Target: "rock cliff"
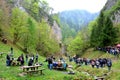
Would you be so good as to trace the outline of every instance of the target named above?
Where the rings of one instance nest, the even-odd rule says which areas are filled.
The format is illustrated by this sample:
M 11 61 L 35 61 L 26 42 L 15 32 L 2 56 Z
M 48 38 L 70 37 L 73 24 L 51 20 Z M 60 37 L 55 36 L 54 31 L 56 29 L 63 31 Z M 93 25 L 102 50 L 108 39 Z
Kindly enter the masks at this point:
M 116 25 L 120 24 L 120 0 L 108 0 L 106 4 L 103 9 L 103 11 L 110 15 L 110 17 L 114 25 Z

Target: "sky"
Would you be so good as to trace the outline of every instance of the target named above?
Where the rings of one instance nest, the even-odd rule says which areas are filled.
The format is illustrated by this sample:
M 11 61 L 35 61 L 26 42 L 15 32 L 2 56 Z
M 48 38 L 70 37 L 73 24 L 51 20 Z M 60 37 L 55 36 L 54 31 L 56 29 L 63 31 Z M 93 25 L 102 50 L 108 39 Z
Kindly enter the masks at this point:
M 92 13 L 94 13 L 98 12 L 102 9 L 105 4 L 107 0 L 45 0 L 48 2 L 49 6 L 53 8 L 55 10 L 53 12 L 55 13 L 67 10 L 74 10 L 75 9 L 86 10 Z

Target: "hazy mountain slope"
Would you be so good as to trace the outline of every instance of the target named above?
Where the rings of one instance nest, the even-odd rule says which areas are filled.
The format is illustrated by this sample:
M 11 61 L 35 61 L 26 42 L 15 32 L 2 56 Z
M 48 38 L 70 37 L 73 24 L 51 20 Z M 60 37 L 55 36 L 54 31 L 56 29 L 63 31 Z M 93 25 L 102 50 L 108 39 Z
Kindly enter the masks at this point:
M 64 11 L 59 14 L 60 19 L 61 23 L 65 23 L 68 24 L 69 27 L 75 29 L 75 31 L 78 31 L 83 27 L 88 25 L 88 23 L 96 18 L 98 18 L 96 17 L 100 14 L 98 13 L 91 13 L 84 10 L 72 10 L 70 11 Z

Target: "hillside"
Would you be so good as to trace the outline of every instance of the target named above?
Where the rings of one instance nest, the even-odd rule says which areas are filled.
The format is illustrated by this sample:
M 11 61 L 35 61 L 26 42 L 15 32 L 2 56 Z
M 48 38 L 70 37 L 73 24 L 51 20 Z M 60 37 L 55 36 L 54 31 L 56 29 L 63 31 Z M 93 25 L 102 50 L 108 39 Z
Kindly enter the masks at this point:
M 82 30 L 82 28 L 87 27 L 89 23 L 97 18 L 99 14 L 99 12 L 97 13 L 91 13 L 87 11 L 83 10 L 71 10 L 67 11 L 64 11 L 59 13 L 58 16 L 60 20 L 61 28 L 63 36 L 63 38 L 62 36 L 64 43 L 66 40 L 67 39 L 68 39 L 72 37 L 74 38 L 78 33 L 78 32 Z
M 87 26 L 90 21 L 92 21 L 98 17 L 99 13 L 91 13 L 87 11 L 83 10 L 73 10 L 69 11 L 64 11 L 60 13 L 59 12 L 59 16 L 61 23 L 69 24 L 68 25 L 71 29 L 75 29 L 75 31 L 80 31 L 81 28 Z
M 60 53 L 60 48 L 59 43 L 61 43 L 62 35 L 61 30 L 58 25 L 53 19 L 50 13 L 51 12 L 51 8 L 48 6 L 47 2 L 40 0 L 0 0 L 0 39 L 1 41 L 5 39 L 6 39 L 9 44 L 9 42 L 11 43 L 17 47 L 21 50 L 26 53 L 32 53 L 37 52 L 42 55 L 46 56 L 48 54 L 56 53 Z M 55 45 L 55 49 L 54 47 Z
M 115 80 L 119 80 L 119 66 L 120 68 L 119 61 L 115 56 L 108 54 L 106 54 L 102 52 L 97 51 L 93 51 L 93 49 L 91 49 L 87 50 L 83 56 L 81 57 L 85 57 L 90 59 L 99 58 L 103 58 L 107 57 L 108 58 L 112 58 L 113 62 L 112 72 L 111 70 L 110 74 L 107 70 L 107 67 L 103 68 L 95 69 L 97 68 L 92 68 L 91 66 L 87 65 L 87 66 L 83 64 L 82 66 L 78 67 L 78 65 L 73 62 L 69 62 L 67 56 L 65 59 L 68 64 L 73 66 L 73 70 L 75 71 L 75 75 L 71 75 L 66 73 L 69 72 L 69 68 L 68 67 L 67 71 L 55 70 L 49 70 L 47 66 L 48 63 L 43 61 L 45 60 L 45 58 L 41 56 L 39 56 L 39 60 L 38 61 L 44 65 L 41 67 L 46 69 L 42 72 L 46 75 L 35 74 L 29 75 L 30 74 L 25 74 L 22 69 L 21 67 L 23 66 L 6 66 L 6 55 L 10 50 L 11 45 L 10 44 L 8 45 L 4 44 L 0 42 L 0 51 L 5 53 L 1 56 L 0 57 L 0 74 L 1 72 L 0 77 L 0 79 L 3 80 L 26 80 L 24 79 L 31 80 L 44 80 L 48 79 L 55 80 L 64 80 L 77 79 L 79 80 L 90 79 L 94 80 L 94 76 L 101 76 L 101 75 L 109 73 L 109 75 L 107 75 L 106 80 L 110 80 L 108 79 Z M 14 57 L 17 58 L 19 57 L 17 56 L 19 56 L 24 52 L 22 52 L 18 49 L 14 47 L 13 46 L 14 52 Z M 27 65 L 27 63 L 25 60 L 25 65 Z M 88 56 L 89 55 L 91 56 Z M 88 75 L 89 74 L 91 75 Z

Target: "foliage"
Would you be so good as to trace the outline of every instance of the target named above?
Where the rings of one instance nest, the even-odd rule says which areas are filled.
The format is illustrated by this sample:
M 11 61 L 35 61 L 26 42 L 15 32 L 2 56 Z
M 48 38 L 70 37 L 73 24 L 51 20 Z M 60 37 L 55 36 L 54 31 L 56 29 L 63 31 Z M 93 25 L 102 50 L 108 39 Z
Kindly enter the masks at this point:
M 119 28 L 120 24 L 115 24 L 114 27 L 118 29 L 117 35 L 119 36 L 120 34 L 120 26 Z M 120 42 L 120 37 L 117 37 L 117 42 L 115 43 L 119 44 Z
M 91 24 L 90 22 L 88 26 L 81 29 L 75 38 L 76 39 L 71 40 L 71 41 L 68 46 L 68 51 L 73 54 L 77 54 L 82 55 L 82 54 L 86 49 L 90 47 L 90 38 L 93 27 L 92 27 L 96 22 L 97 21 L 92 21 Z M 67 40 L 66 42 L 68 43 Z
M 51 26 L 53 23 L 53 21 L 50 14 L 52 12 L 52 8 L 50 7 L 49 6 L 47 2 L 43 0 L 24 0 L 23 3 L 24 8 L 28 11 L 27 12 L 37 21 L 40 22 L 42 21 L 42 18 L 44 18 L 48 17 L 48 21 L 50 24 Z
M 73 54 L 77 54 L 82 55 L 83 52 L 90 46 L 89 42 L 89 38 L 90 36 L 88 32 L 89 32 L 89 30 L 85 28 L 83 28 L 76 37 L 76 38 L 72 40 L 70 44 L 68 46 L 68 51 Z M 83 33 L 84 33 L 84 34 L 83 35 Z
M 50 7 L 49 7 L 48 3 L 44 0 L 19 0 L 18 3 L 17 2 L 16 0 L 11 0 L 7 1 L 5 0 L 1 1 L 0 2 L 5 4 L 0 4 L 2 7 L 0 9 L 0 38 L 1 36 L 5 37 L 8 41 L 8 43 L 9 43 L 13 42 L 15 47 L 16 45 L 17 47 L 25 52 L 33 53 L 37 51 L 42 55 L 54 54 L 58 52 L 60 52 L 59 44 L 58 43 L 51 35 L 52 35 L 51 31 L 51 27 L 49 27 L 53 25 L 53 18 L 51 14 L 53 9 Z M 13 7 L 14 5 L 14 4 L 20 4 L 20 6 Z M 23 7 L 24 9 L 24 11 L 21 10 L 20 7 Z M 3 35 L 4 32 L 4 36 Z
M 6 37 L 7 33 L 6 35 L 7 32 L 7 29 L 5 28 L 8 28 L 10 23 L 10 13 L 9 15 L 10 8 L 6 6 L 8 6 L 8 5 L 5 1 L 1 0 L 0 3 L 0 7 L 1 5 L 0 10 L 0 31 L 1 29 L 0 34 L 1 37 Z
M 27 23 L 26 21 L 26 26 L 24 34 L 22 36 L 21 43 L 23 44 L 24 48 L 24 50 L 27 50 L 25 51 L 26 53 L 28 49 L 30 51 L 34 51 L 36 47 L 37 41 L 36 42 L 37 37 L 36 32 L 36 26 L 37 22 L 36 24 L 35 22 L 32 18 L 28 18 Z
M 40 55 L 44 54 L 42 55 L 48 56 L 46 55 L 51 54 L 59 52 L 59 45 L 54 38 L 50 37 L 51 36 L 50 31 L 51 33 L 51 29 L 49 25 L 43 20 L 42 21 L 39 25 L 38 30 L 37 28 L 38 32 L 37 30 L 38 39 L 36 40 L 38 40 L 37 47 L 36 47 L 38 51 L 39 51 L 43 54 Z
M 117 37 L 117 33 L 115 32 L 117 32 L 117 28 L 114 28 L 110 18 L 108 17 L 110 16 L 105 16 L 103 12 L 101 12 L 99 17 L 97 21 L 97 24 L 95 24 L 94 23 L 92 32 L 91 37 L 91 45 L 95 47 L 101 47 L 105 46 L 114 45 L 116 42 Z
M 103 10 L 104 12 L 106 17 L 107 16 L 111 16 L 113 20 L 115 15 L 113 14 L 116 13 L 120 8 L 119 4 L 120 6 L 120 1 L 119 0 L 115 3 L 116 4 L 112 6 L 109 10 L 104 11 L 105 8 L 105 6 Z
M 70 42 L 69 39 L 75 38 L 75 37 L 78 33 L 80 31 L 86 26 L 87 26 L 89 22 L 95 19 L 98 15 L 98 13 L 94 14 L 92 14 L 86 11 L 82 10 L 73 10 L 69 11 L 64 11 L 60 13 L 59 12 L 57 16 L 59 17 L 54 16 L 56 17 L 55 18 L 58 23 L 58 25 L 59 23 L 62 30 L 62 37 L 63 35 L 62 40 L 65 45 L 69 45 Z
M 25 13 L 21 11 L 17 8 L 13 8 L 12 13 L 10 27 L 10 32 L 12 39 L 13 37 L 13 42 L 15 45 L 17 41 L 18 42 L 21 38 L 22 34 L 23 34 L 25 25 L 26 23 L 24 22 L 27 22 L 22 20 L 26 20 L 26 16 Z

